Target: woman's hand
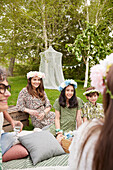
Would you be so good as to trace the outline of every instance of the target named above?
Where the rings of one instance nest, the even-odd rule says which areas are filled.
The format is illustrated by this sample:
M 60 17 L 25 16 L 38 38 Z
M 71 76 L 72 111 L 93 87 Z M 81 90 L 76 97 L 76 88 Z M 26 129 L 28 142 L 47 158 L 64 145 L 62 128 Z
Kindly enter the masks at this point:
M 30 110 L 26 109 L 26 113 L 27 111 L 31 116 L 35 116 L 37 119 L 42 120 L 43 119 L 45 115 L 45 110 L 44 112 L 40 112 L 40 114 L 37 110 L 33 110 L 29 109 Z
M 20 133 L 22 131 L 23 127 L 23 126 L 22 122 L 13 120 L 11 123 L 11 124 L 13 128 L 13 130 L 16 125 L 20 126 Z
M 33 110 L 29 109 L 29 113 L 32 117 L 33 116 L 37 117 L 39 114 L 40 113 L 36 110 Z
M 43 119 L 45 115 L 45 114 L 46 113 L 42 112 L 36 116 L 38 118 L 36 119 L 42 120 L 43 120 Z

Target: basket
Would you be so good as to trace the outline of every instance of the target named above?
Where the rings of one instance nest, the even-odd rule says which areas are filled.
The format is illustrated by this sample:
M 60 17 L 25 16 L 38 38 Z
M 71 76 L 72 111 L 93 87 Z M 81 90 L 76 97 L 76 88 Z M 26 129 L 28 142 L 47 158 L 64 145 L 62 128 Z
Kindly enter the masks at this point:
M 71 143 L 71 140 L 70 140 L 63 138 L 61 142 L 62 147 L 66 153 L 69 153 L 69 147 Z

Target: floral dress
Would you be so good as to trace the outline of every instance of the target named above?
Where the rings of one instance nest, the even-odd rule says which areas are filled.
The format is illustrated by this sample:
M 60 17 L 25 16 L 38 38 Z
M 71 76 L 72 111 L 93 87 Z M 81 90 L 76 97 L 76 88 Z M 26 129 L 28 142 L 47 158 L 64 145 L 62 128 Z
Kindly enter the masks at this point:
M 18 98 L 17 103 L 18 110 L 24 112 L 25 108 L 32 109 L 32 110 L 36 110 L 40 113 L 44 111 L 46 109 L 44 108 L 51 107 L 51 105 L 48 98 L 47 97 L 46 93 L 44 91 L 44 95 L 45 99 L 43 102 L 40 98 L 36 98 L 34 95 L 34 97 L 28 93 L 28 91 L 26 87 L 24 88 L 20 91 Z M 48 111 L 50 112 L 45 116 L 44 117 L 42 120 L 38 120 L 37 117 L 33 116 L 30 115 L 32 123 L 35 128 L 39 128 L 43 129 L 42 128 L 49 125 L 53 123 L 55 119 L 55 113 L 53 112 Z

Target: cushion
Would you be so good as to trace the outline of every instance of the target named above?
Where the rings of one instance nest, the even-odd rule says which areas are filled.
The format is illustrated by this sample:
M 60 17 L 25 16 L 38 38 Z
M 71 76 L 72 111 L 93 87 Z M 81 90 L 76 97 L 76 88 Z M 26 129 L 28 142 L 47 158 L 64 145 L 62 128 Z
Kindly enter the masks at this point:
M 13 146 L 3 155 L 2 160 L 4 162 L 17 159 L 25 157 L 28 155 L 28 152 L 25 147 L 24 147 L 20 144 L 18 144 Z
M 2 132 L 0 141 L 1 143 L 2 155 L 7 151 L 9 151 L 7 150 L 11 148 L 11 145 L 12 147 L 15 140 L 15 133 L 13 132 L 5 132 L 7 133 L 3 133 Z
M 31 134 L 20 137 L 19 138 L 20 141 L 22 145 L 26 147 L 30 154 L 33 164 L 34 165 L 39 162 L 45 160 L 54 156 L 60 155 L 65 153 L 65 152 L 54 136 L 48 131 L 44 130 L 45 131 L 38 132 L 34 132 Z

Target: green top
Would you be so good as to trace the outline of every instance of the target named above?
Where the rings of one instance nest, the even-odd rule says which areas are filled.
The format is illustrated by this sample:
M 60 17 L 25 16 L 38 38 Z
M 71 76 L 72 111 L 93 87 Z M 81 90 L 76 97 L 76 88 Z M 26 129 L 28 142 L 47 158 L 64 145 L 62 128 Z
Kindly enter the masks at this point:
M 77 96 L 78 102 L 78 108 L 68 108 L 67 106 L 63 108 L 63 107 L 59 105 L 59 101 L 58 100 L 60 99 L 56 99 L 56 100 L 53 106 L 55 109 L 56 110 L 60 112 L 60 129 L 64 130 L 63 131 L 63 132 L 67 132 L 72 131 L 76 129 L 76 114 L 77 110 L 80 110 L 81 109 L 83 105 L 83 101 L 79 98 Z M 52 126 L 51 124 L 50 131 L 53 135 L 55 135 L 55 128 L 56 130 L 55 125 L 54 123 Z
M 95 118 L 99 119 L 104 117 L 104 112 L 102 104 L 98 103 L 95 104 L 97 105 L 93 105 L 91 102 L 87 101 L 89 102 L 84 103 L 84 105 L 82 109 L 82 117 L 87 117 L 88 120 Z

